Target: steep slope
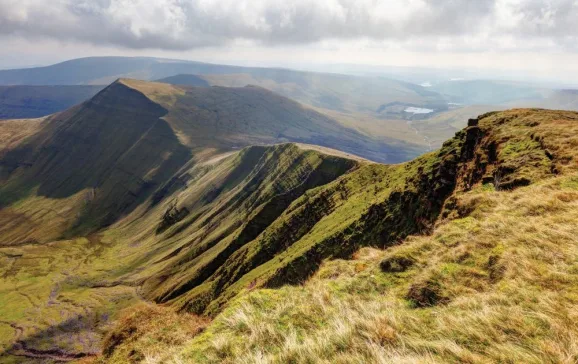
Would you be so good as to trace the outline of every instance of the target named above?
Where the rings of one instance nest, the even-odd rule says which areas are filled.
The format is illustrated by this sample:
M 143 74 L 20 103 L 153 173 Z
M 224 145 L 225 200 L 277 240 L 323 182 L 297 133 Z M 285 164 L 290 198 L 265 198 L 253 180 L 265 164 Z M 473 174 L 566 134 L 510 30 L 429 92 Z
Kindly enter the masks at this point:
M 304 286 L 257 290 L 237 300 L 201 334 L 191 341 L 178 347 L 183 352 L 171 358 L 176 361 L 223 363 L 243 361 L 288 362 L 510 362 L 538 363 L 549 362 L 575 362 L 578 358 L 576 317 L 578 240 L 573 232 L 578 218 L 578 168 L 576 149 L 578 138 L 578 113 L 514 110 L 480 118 L 478 138 L 472 139 L 472 158 L 459 168 L 457 191 L 446 202 L 442 214 L 431 235 L 413 236 L 386 250 L 362 249 L 350 260 L 329 260 Z M 168 351 L 157 348 L 149 353 L 137 342 L 130 346 L 161 359 Z M 522 180 L 530 186 L 516 188 Z M 506 170 L 508 178 L 500 178 Z
M 214 149 L 244 140 L 246 133 L 267 139 L 277 126 L 253 126 L 262 110 L 243 123 L 230 117 L 219 135 L 206 125 L 190 123 L 212 113 L 220 88 L 186 88 L 124 80 L 113 84 L 86 104 L 42 120 L 41 128 L 3 156 L 2 246 L 0 250 L 0 329 L 3 334 L 1 360 L 18 362 L 18 355 L 28 358 L 68 360 L 97 354 L 104 330 L 123 308 L 144 300 L 164 305 L 135 312 L 107 335 L 102 361 L 115 363 L 145 360 L 169 361 L 180 352 L 175 361 L 212 362 L 256 361 L 259 356 L 275 361 L 370 361 L 393 351 L 405 360 L 435 355 L 438 361 L 491 359 L 495 361 L 574 357 L 575 353 L 550 343 L 559 334 L 561 343 L 572 342 L 577 330 L 571 327 L 558 329 L 560 322 L 572 322 L 574 302 L 572 234 L 578 147 L 578 113 L 541 110 L 514 110 L 482 115 L 436 151 L 403 164 L 384 165 L 327 153 L 289 143 L 232 150 Z M 533 301 L 526 306 L 520 294 L 491 320 L 528 310 L 538 319 L 548 317 L 535 325 L 495 326 L 495 336 L 483 337 L 487 325 L 476 320 L 475 310 L 486 302 L 482 293 L 489 292 L 503 300 L 518 284 L 532 292 Z M 484 327 L 470 334 L 438 325 L 438 312 L 448 321 L 453 317 L 471 317 L 470 326 Z M 360 261 L 324 263 L 327 259 L 349 258 L 364 245 L 386 249 Z M 534 230 L 518 230 L 515 218 L 505 219 L 500 213 L 514 214 L 517 210 Z M 502 268 L 505 260 L 515 262 L 520 251 L 528 269 Z M 544 309 L 549 301 L 537 302 L 543 292 L 563 314 L 559 317 Z M 305 122 L 296 117 L 287 121 L 288 130 L 296 136 Z M 99 227 L 97 234 L 52 242 L 63 234 L 90 232 Z M 265 98 L 270 92 L 249 86 L 249 94 Z M 326 123 L 311 116 L 309 133 Z M 550 214 L 543 231 L 535 228 L 542 214 Z M 384 310 L 401 319 L 382 323 Z M 175 330 L 156 330 L 168 319 Z M 211 317 L 216 319 L 204 332 L 194 337 Z M 303 288 L 281 287 L 309 281 Z M 383 271 L 379 272 L 376 263 L 384 257 Z M 544 259 L 538 246 L 549 246 Z M 366 331 L 369 320 L 378 331 Z M 265 115 L 283 115 L 269 109 Z M 188 312 L 182 317 L 169 310 Z M 554 294 L 546 287 L 554 281 Z M 561 241 L 561 251 L 551 249 Z M 190 312 L 210 317 L 196 318 Z M 527 330 L 538 327 L 535 336 Z M 567 290 L 570 296 L 556 295 Z M 505 348 L 508 356 L 498 356 Z
M 139 91 L 168 110 L 165 120 L 176 130 L 183 144 L 193 147 L 201 145 L 217 145 L 242 147 L 248 145 L 284 142 L 296 142 L 319 145 L 340 150 L 379 162 L 395 163 L 408 160 L 422 152 L 421 147 L 385 138 L 375 139 L 343 126 L 329 117 L 261 87 L 250 86 L 242 87 L 187 87 L 123 79 L 123 83 Z
M 238 300 L 212 323 L 204 333 L 170 351 L 162 344 L 147 348 L 137 341 L 129 346 L 149 358 L 170 358 L 176 362 L 215 363 L 253 362 L 264 361 L 272 363 L 301 362 L 349 363 L 354 362 L 430 362 L 449 363 L 477 362 L 570 363 L 578 361 L 576 317 L 578 240 L 574 233 L 578 216 L 578 180 L 575 174 L 571 177 L 561 177 L 510 192 L 503 192 L 479 189 L 457 199 L 459 208 L 468 210 L 468 214 L 454 220 L 442 222 L 431 236 L 411 238 L 385 251 L 366 248 L 359 251 L 353 260 L 335 260 L 326 262 L 304 286 L 256 290 Z
M 477 183 L 492 181 L 497 189 L 509 189 L 529 184 L 559 172 L 563 165 L 553 163 L 553 146 L 546 148 L 537 135 L 528 135 L 529 126 L 539 122 L 538 116 L 526 122 L 523 113 L 519 114 L 511 113 L 518 123 L 509 122 L 504 125 L 495 125 L 499 121 L 509 121 L 506 113 L 497 118 L 490 116 L 484 118 L 486 130 L 474 124 L 445 144 L 441 150 L 402 165 L 388 166 L 374 164 L 363 166 L 323 188 L 300 198 L 258 236 L 229 258 L 202 285 L 200 280 L 190 280 L 186 290 L 178 289 L 177 294 L 195 288 L 174 302 L 195 312 L 218 312 L 220 306 L 249 286 L 276 286 L 289 282 L 297 283 L 306 278 L 324 258 L 347 256 L 363 245 L 387 247 L 408 235 L 427 230 L 436 220 L 446 199 L 455 188 L 468 190 Z M 171 300 L 176 295 L 155 294 L 155 301 Z M 559 155 L 558 163 L 567 163 L 566 157 Z M 533 130 L 540 130 L 536 124 Z
M 15 148 L 5 153 L 0 162 L 0 175 L 4 182 L 1 186 L 0 202 L 2 219 L 11 223 L 0 226 L 0 234 L 3 244 L 34 240 L 46 241 L 60 236 L 93 231 L 98 228 L 112 223 L 121 215 L 128 212 L 141 203 L 191 158 L 191 151 L 180 144 L 173 131 L 161 117 L 167 112 L 140 93 L 120 83 L 115 83 L 102 91 L 90 101 L 61 113 L 49 117 L 42 122 L 42 128 Z M 16 209 L 6 208 L 19 201 L 27 201 Z M 35 212 L 46 209 L 46 213 L 40 216 Z
M 45 119 L 43 117 L 38 119 L 22 119 L 0 120 L 0 157 L 18 146 L 22 142 L 31 135 L 37 132 L 41 127 Z
M 97 92 L 101 90 L 102 86 L 0 86 L 0 119 L 37 118 L 58 112 L 85 101 L 94 96 Z
M 572 313 L 557 316 L 545 310 L 550 303 L 564 312 L 575 305 L 575 296 L 558 295 L 561 286 L 573 293 L 573 262 L 576 258 L 576 242 L 569 233 L 575 213 L 578 129 L 577 113 L 539 110 L 516 110 L 482 115 L 438 151 L 401 165 L 362 164 L 329 184 L 309 190 L 246 239 L 243 234 L 214 240 L 237 248 L 207 261 L 204 248 L 167 250 L 164 269 L 143 272 L 144 295 L 187 311 L 215 315 L 228 306 L 202 335 L 176 348 L 162 343 L 146 349 L 140 340 L 152 340 L 147 334 L 131 339 L 122 326 L 110 335 L 126 335 L 130 339 L 108 341 L 107 360 L 122 361 L 127 352 L 136 350 L 144 357 L 155 354 L 157 361 L 186 348 L 176 360 L 199 362 L 231 362 L 264 357 L 274 362 L 327 360 L 333 362 L 374 361 L 381 357 L 391 360 L 421 360 L 433 354 L 437 361 L 504 360 L 540 361 L 549 358 L 575 357 L 576 351 L 561 351 L 578 333 L 576 328 L 555 326 L 571 321 Z M 190 221 L 182 220 L 165 231 L 156 246 L 167 239 L 186 239 Z M 348 258 L 363 245 L 386 248 L 385 252 L 374 251 L 351 262 L 322 263 L 325 259 Z M 521 319 L 525 309 L 550 326 L 499 319 L 515 314 Z M 493 303 L 487 299 L 506 299 L 519 283 L 525 288 L 511 302 Z M 524 295 L 537 298 L 541 293 L 550 298 L 524 305 Z M 314 273 L 304 288 L 278 288 L 285 284 L 305 282 Z M 561 254 L 558 258 L 541 257 L 538 253 L 553 254 L 553 249 Z M 565 338 L 557 344 L 549 344 L 558 334 Z M 521 269 L 515 268 L 518 256 L 526 265 Z M 484 315 L 476 315 L 477 307 L 485 307 Z M 492 329 L 478 321 L 491 320 Z M 552 276 L 560 266 L 565 274 Z M 541 221 L 547 225 L 541 230 L 535 227 Z M 565 244 L 563 250 L 554 249 L 557 243 Z M 538 200 L 529 197 L 528 192 L 542 197 Z M 432 320 L 441 314 L 445 321 Z M 553 291 L 547 286 L 555 279 Z M 530 241 L 534 249 L 523 244 Z M 193 236 L 192 245 L 200 240 Z
M 139 243 L 156 249 L 146 249 L 148 264 L 132 279 L 143 280 L 143 296 L 164 302 L 180 297 L 211 278 L 217 270 L 229 265 L 229 260 L 235 260 L 247 247 L 255 244 L 254 240 L 267 228 L 280 217 L 290 204 L 311 189 L 330 182 L 357 166 L 360 162 L 321 154 L 311 150 L 302 150 L 291 143 L 272 147 L 251 147 L 225 160 L 208 173 L 203 174 L 195 168 L 176 178 L 183 180 L 194 178 L 192 182 L 166 191 L 172 195 L 172 200 L 160 205 L 153 211 L 133 222 L 130 216 L 117 230 L 127 237 L 137 233 Z M 266 252 L 260 259 L 265 262 L 275 254 Z M 168 218 L 167 212 L 175 217 Z M 130 244 L 131 238 L 124 244 Z M 251 264 L 260 264 L 257 260 Z
M 337 148 L 345 152 L 380 161 L 399 162 L 419 153 L 419 149 L 411 147 L 401 150 L 399 144 L 389 145 L 342 126 L 331 119 L 290 100 L 257 87 L 233 88 L 211 88 L 177 87 L 166 84 L 120 79 L 89 100 L 66 111 L 28 124 L 42 126 L 36 133 L 26 138 L 14 133 L 16 122 L 3 122 L 2 129 L 6 129 L 7 143 L 14 146 L 3 151 L 0 160 L 0 178 L 4 182 L 0 187 L 0 217 L 5 223 L 0 229 L 3 244 L 20 243 L 24 241 L 46 241 L 60 237 L 86 234 L 113 223 L 120 217 L 129 213 L 166 185 L 185 164 L 194 164 L 215 154 L 227 152 L 250 145 L 292 141 Z M 35 213 L 39 205 L 45 213 L 41 215 Z M 18 208 L 7 208 L 17 203 Z
M 254 147 L 188 164 L 159 190 L 115 225 L 90 236 L 44 243 L 28 241 L 0 247 L 0 346 L 0 361 L 18 363 L 24 358 L 32 362 L 46 360 L 68 360 L 93 356 L 100 352 L 102 332 L 116 317 L 119 310 L 142 301 L 149 291 L 159 292 L 165 287 L 175 287 L 209 272 L 279 215 L 293 201 L 307 190 L 331 181 L 355 167 L 361 162 L 302 149 L 291 143 L 272 146 Z M 8 212 L 25 210 L 30 220 L 48 215 L 33 197 L 9 208 Z M 71 202 L 65 199 L 56 199 L 56 208 L 61 209 Z M 155 278 L 168 274 L 162 287 L 157 286 Z M 52 221 L 44 221 L 44 233 L 49 234 Z M 19 238 L 28 231 L 11 232 Z M 10 231 L 10 221 L 2 229 Z

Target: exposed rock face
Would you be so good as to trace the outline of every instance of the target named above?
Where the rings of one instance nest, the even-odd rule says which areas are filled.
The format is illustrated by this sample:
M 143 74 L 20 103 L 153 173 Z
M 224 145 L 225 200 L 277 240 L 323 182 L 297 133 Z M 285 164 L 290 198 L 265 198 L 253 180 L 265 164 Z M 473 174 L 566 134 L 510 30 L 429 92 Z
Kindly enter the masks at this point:
M 468 124 L 467 125 L 468 127 L 477 126 L 479 122 L 479 119 L 476 118 L 472 118 L 468 120 Z

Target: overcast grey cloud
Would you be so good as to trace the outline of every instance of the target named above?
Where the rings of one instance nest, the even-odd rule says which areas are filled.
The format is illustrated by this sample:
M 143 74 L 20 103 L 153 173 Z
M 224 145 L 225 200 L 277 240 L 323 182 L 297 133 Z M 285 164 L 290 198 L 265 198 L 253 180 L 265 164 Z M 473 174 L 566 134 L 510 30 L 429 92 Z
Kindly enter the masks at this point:
M 394 0 L 388 1 L 366 0 L 85 0 L 0 0 L 0 36 L 20 36 L 28 39 L 49 38 L 103 45 L 111 45 L 133 49 L 144 48 L 183 50 L 206 46 L 224 45 L 236 41 L 247 41 L 265 45 L 300 44 L 329 40 L 365 39 L 406 42 L 416 39 L 441 40 L 447 44 L 452 44 L 502 42 L 504 48 L 547 44 L 560 47 L 572 47 L 578 31 L 574 23 L 578 16 L 578 0 Z

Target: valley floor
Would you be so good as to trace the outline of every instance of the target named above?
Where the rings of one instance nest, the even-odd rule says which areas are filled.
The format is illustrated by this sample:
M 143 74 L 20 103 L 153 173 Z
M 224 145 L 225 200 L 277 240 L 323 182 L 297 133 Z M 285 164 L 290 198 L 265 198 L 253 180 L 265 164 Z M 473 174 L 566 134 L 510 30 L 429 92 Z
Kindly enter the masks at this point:
M 0 351 L 0 363 L 20 363 L 30 361 L 66 361 L 99 355 L 101 351 L 101 340 L 104 332 L 116 318 L 115 313 L 142 300 L 138 294 L 136 286 L 120 281 L 114 281 L 112 270 L 119 261 L 118 252 L 101 242 L 99 237 L 95 235 L 88 238 L 58 241 L 46 244 L 25 243 L 19 246 L 0 248 Z

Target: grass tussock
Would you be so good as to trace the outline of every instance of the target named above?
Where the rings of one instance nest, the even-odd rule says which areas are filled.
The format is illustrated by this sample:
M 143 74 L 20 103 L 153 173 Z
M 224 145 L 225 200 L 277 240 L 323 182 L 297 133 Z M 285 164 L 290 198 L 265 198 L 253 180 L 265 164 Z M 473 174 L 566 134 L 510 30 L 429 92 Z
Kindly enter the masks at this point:
M 103 355 L 99 362 L 127 363 L 139 362 L 154 363 L 164 363 L 166 357 L 171 355 L 171 349 L 183 344 L 203 330 L 208 323 L 207 319 L 189 314 L 178 314 L 172 309 L 156 305 L 142 303 L 128 309 L 123 313 L 113 329 L 105 336 L 103 343 Z

